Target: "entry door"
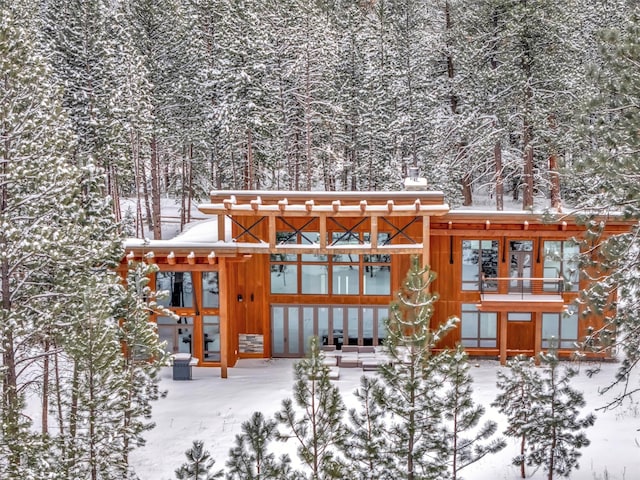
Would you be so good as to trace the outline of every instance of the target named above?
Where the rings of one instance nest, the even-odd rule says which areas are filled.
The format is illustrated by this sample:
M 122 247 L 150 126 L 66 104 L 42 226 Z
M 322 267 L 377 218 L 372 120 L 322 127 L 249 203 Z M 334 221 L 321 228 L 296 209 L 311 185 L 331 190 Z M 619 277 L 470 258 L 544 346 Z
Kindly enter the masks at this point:
M 531 278 L 531 273 L 533 250 L 533 240 L 516 240 L 510 242 L 510 277 L 509 292 L 520 292 L 527 293 L 531 291 L 531 282 L 527 279 Z
M 507 356 L 514 356 L 519 354 L 534 355 L 535 333 L 535 327 L 534 314 L 530 312 L 507 312 L 502 314 L 507 316 Z

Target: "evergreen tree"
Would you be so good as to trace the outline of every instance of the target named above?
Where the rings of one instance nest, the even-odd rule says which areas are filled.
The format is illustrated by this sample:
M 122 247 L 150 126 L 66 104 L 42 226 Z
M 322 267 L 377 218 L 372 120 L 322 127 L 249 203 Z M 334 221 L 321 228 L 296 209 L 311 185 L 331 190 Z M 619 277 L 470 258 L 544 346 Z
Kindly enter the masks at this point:
M 574 194 L 585 210 L 584 222 L 588 233 L 585 245 L 590 254 L 582 256 L 581 269 L 594 282 L 583 295 L 585 322 L 590 314 L 603 315 L 609 320 L 602 328 L 591 331 L 582 344 L 585 350 L 609 353 L 616 348 L 623 352 L 618 372 L 605 391 L 620 387 L 607 407 L 616 406 L 639 390 L 630 379 L 640 359 L 640 298 L 636 290 L 640 282 L 640 260 L 636 253 L 639 245 L 637 225 L 630 228 L 630 232 L 604 237 L 602 234 L 606 215 L 615 212 L 627 219 L 640 219 L 640 191 L 636 179 L 640 173 L 637 153 L 640 146 L 640 114 L 636 100 L 640 94 L 640 82 L 634 66 L 640 61 L 640 8 L 636 3 L 620 1 L 608 5 L 616 14 L 618 24 L 600 32 L 600 56 L 591 67 L 592 93 L 585 108 L 582 144 L 593 154 L 576 159 L 574 166 L 580 174 L 574 176 Z M 602 213 L 605 217 L 594 218 Z
M 177 480 L 212 480 L 218 478 L 222 478 L 222 471 L 212 472 L 215 460 L 210 457 L 210 453 L 204 449 L 204 443 L 196 439 L 190 449 L 185 452 L 187 460 L 180 468 L 175 471 Z
M 473 397 L 473 391 L 471 385 L 473 381 L 469 373 L 469 368 L 468 356 L 461 345 L 452 355 L 450 364 L 445 366 L 449 386 L 448 390 L 444 395 L 445 401 L 444 406 L 445 418 L 449 424 L 447 434 L 449 445 L 449 471 L 451 480 L 459 480 L 459 471 L 489 454 L 495 453 L 507 445 L 502 438 L 490 440 L 497 430 L 497 424 L 493 421 L 487 421 L 481 427 L 477 428 L 485 410 L 483 406 L 474 404 Z
M 284 441 L 293 440 L 297 445 L 297 451 L 300 462 L 306 467 L 305 478 L 312 480 L 343 479 L 346 474 L 342 462 L 337 455 L 337 450 L 344 442 L 346 433 L 342 423 L 345 408 L 337 387 L 330 383 L 328 367 L 323 364 L 317 337 L 312 337 L 308 357 L 295 364 L 294 369 L 295 384 L 293 400 L 288 398 L 283 401 L 281 410 L 276 413 L 276 421 L 285 428 L 278 433 L 278 439 Z
M 226 464 L 228 469 L 226 475 L 226 480 L 285 480 L 290 472 L 290 458 L 285 454 L 278 462 L 274 454 L 268 452 L 269 443 L 276 438 L 277 430 L 277 423 L 273 420 L 265 419 L 261 412 L 255 412 L 250 419 L 242 424 L 242 435 L 236 435 L 235 441 L 236 445 L 230 450 L 230 457 Z
M 530 448 L 530 433 L 529 428 L 541 415 L 540 411 L 542 407 L 537 400 L 541 395 L 543 387 L 541 377 L 535 370 L 534 360 L 523 357 L 517 357 L 507 362 L 508 374 L 501 371 L 497 374 L 498 378 L 497 385 L 500 391 L 492 405 L 507 417 L 508 426 L 504 432 L 507 436 L 516 438 L 520 440 L 520 452 L 513 460 L 514 465 L 520 466 L 520 473 L 522 478 L 526 478 L 525 466 Z
M 349 410 L 349 423 L 348 432 L 344 446 L 344 456 L 355 480 L 383 480 L 387 478 L 397 478 L 391 475 L 391 467 L 393 463 L 388 454 L 389 448 L 385 437 L 386 425 L 386 419 L 385 412 L 376 401 L 373 393 L 381 387 L 377 378 L 362 376 L 359 389 L 354 393 L 360 404 L 360 409 L 353 408 Z
M 391 304 L 385 343 L 391 362 L 380 367 L 380 387 L 374 391 L 375 400 L 387 416 L 387 425 L 385 433 L 389 443 L 389 459 L 393 464 L 388 471 L 392 478 L 406 478 L 410 480 L 438 479 L 446 475 L 448 452 L 447 434 L 444 422 L 444 401 L 442 394 L 446 379 L 445 365 L 450 361 L 450 352 L 434 352 L 434 348 L 442 337 L 455 326 L 457 319 L 453 318 L 435 328 L 431 327 L 431 319 L 437 295 L 430 293 L 429 288 L 436 275 L 426 267 L 421 269 L 418 256 L 413 256 L 410 268 L 395 301 Z
M 569 478 L 574 468 L 578 468 L 579 449 L 588 446 L 590 442 L 583 431 L 594 424 L 595 416 L 590 414 L 583 418 L 578 418 L 581 409 L 586 405 L 583 394 L 571 386 L 571 379 L 577 375 L 577 370 L 568 366 L 561 366 L 554 350 L 539 355 L 543 366 L 542 385 L 543 390 L 536 399 L 539 409 L 527 428 L 530 441 L 530 449 L 526 463 L 530 465 L 542 466 L 547 474 L 547 479 L 552 480 L 558 476 Z

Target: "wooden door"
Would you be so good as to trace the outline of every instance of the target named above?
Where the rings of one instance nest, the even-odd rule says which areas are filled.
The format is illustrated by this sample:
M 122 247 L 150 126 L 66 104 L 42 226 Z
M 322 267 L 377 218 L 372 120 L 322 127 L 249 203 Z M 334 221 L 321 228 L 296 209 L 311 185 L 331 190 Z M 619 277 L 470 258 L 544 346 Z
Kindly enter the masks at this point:
M 507 356 L 511 357 L 519 354 L 530 355 L 534 355 L 535 337 L 535 329 L 534 314 L 530 312 L 503 312 L 502 315 L 506 315 L 507 327 Z

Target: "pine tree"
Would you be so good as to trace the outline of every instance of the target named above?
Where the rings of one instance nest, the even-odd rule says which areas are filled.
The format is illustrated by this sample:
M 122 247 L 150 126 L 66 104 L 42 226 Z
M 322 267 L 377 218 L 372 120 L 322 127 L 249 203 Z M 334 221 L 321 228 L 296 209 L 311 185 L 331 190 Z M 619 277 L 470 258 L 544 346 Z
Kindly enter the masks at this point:
M 330 383 L 328 367 L 323 364 L 317 337 L 312 337 L 308 357 L 295 364 L 294 369 L 294 398 L 283 400 L 281 410 L 275 415 L 276 421 L 285 429 L 278 432 L 278 439 L 284 441 L 293 440 L 297 445 L 297 451 L 300 462 L 305 466 L 305 477 L 311 480 L 343 479 L 345 474 L 341 460 L 337 455 L 337 449 L 343 444 L 346 431 L 341 424 L 345 409 L 338 388 Z
M 386 419 L 385 412 L 376 401 L 373 393 L 381 387 L 377 378 L 362 376 L 360 386 L 354 394 L 359 402 L 359 409 L 354 408 L 349 410 L 349 422 L 348 433 L 343 450 L 345 458 L 354 479 L 361 480 L 381 480 L 397 477 L 390 476 L 392 462 L 388 454 L 389 446 L 386 441 L 385 435 L 386 427 Z
M 531 418 L 527 428 L 530 441 L 530 449 L 526 463 L 530 465 L 542 466 L 547 474 L 547 479 L 552 480 L 558 476 L 569 478 L 574 468 L 578 468 L 579 449 L 588 446 L 590 442 L 583 431 L 594 424 L 595 416 L 590 414 L 583 418 L 578 418 L 581 409 L 586 405 L 583 394 L 571 387 L 571 379 L 577 375 L 577 370 L 568 366 L 561 366 L 555 351 L 540 354 L 540 359 L 543 366 L 542 383 L 543 390 L 535 400 L 539 408 L 535 417 Z
M 607 407 L 617 406 L 638 391 L 638 387 L 628 381 L 640 359 L 640 298 L 637 293 L 637 286 L 640 282 L 640 260 L 637 255 L 638 244 L 638 226 L 632 226 L 629 232 L 606 237 L 602 235 L 604 224 L 603 219 L 612 211 L 630 220 L 640 219 L 640 190 L 635 179 L 640 174 L 637 153 L 640 143 L 640 114 L 636 105 L 640 89 L 640 80 L 633 69 L 640 59 L 640 6 L 629 2 L 619 1 L 606 4 L 617 23 L 601 30 L 599 56 L 591 65 L 591 94 L 584 109 L 582 146 L 591 153 L 575 160 L 574 165 L 579 174 L 574 176 L 573 190 L 576 200 L 585 209 L 584 222 L 588 235 L 584 246 L 591 254 L 582 256 L 581 269 L 593 282 L 583 297 L 586 322 L 590 313 L 606 316 L 608 323 L 596 330 L 592 330 L 582 344 L 582 349 L 610 354 L 618 348 L 623 353 L 618 371 L 605 390 L 610 391 L 617 386 L 621 387 Z M 601 213 L 605 217 L 593 218 Z
M 389 470 L 389 475 L 410 480 L 439 479 L 446 475 L 448 451 L 447 435 L 444 420 L 444 401 L 442 394 L 446 379 L 445 366 L 450 360 L 450 352 L 434 352 L 434 348 L 442 337 L 455 326 L 457 320 L 453 318 L 435 328 L 431 327 L 431 319 L 437 295 L 428 292 L 436 275 L 426 267 L 421 269 L 418 256 L 414 256 L 409 270 L 395 301 L 391 304 L 385 344 L 391 362 L 380 367 L 380 386 L 374 393 L 375 401 L 386 413 L 388 423 L 385 434 L 389 443 L 389 459 L 393 464 Z
M 541 415 L 540 411 L 542 407 L 537 400 L 541 395 L 543 386 L 540 376 L 535 370 L 534 360 L 523 357 L 517 357 L 507 362 L 508 374 L 499 370 L 497 385 L 500 391 L 492 405 L 498 408 L 500 412 L 507 416 L 508 426 L 504 432 L 506 436 L 518 438 L 520 442 L 520 452 L 513 460 L 514 465 L 520 466 L 520 473 L 522 478 L 526 478 L 525 466 L 530 448 L 530 434 L 529 427 Z
M 487 421 L 481 427 L 477 428 L 485 410 L 483 406 L 474 404 L 473 398 L 472 379 L 469 373 L 469 368 L 468 356 L 461 345 L 451 357 L 451 363 L 445 366 L 449 389 L 444 395 L 445 401 L 444 406 L 445 416 L 449 424 L 447 435 L 449 443 L 449 457 L 450 479 L 459 480 L 459 471 L 489 454 L 495 453 L 507 445 L 502 438 L 490 440 L 497 430 L 497 424 L 493 421 Z
M 210 457 L 210 453 L 204 449 L 204 443 L 196 439 L 190 449 L 185 452 L 187 460 L 180 468 L 175 471 L 177 480 L 212 480 L 218 478 L 222 478 L 222 471 L 212 472 L 215 460 Z
M 277 423 L 273 420 L 265 419 L 262 413 L 256 411 L 249 420 L 242 424 L 242 435 L 236 435 L 235 441 L 236 445 L 231 449 L 227 466 L 226 480 L 285 480 L 290 472 L 290 458 L 285 454 L 277 461 L 275 455 L 268 450 L 269 444 L 276 438 L 277 430 Z

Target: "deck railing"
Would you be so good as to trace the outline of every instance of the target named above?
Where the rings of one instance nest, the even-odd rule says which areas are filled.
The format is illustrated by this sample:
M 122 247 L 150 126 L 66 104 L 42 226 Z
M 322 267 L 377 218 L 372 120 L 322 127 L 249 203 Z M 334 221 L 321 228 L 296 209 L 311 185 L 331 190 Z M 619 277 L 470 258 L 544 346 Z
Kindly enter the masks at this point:
M 561 295 L 564 290 L 564 278 L 543 278 L 521 277 L 487 277 L 483 275 L 480 285 L 480 292 L 483 299 L 486 295 L 497 294 L 518 296 L 523 300 L 531 296 L 544 295 Z

